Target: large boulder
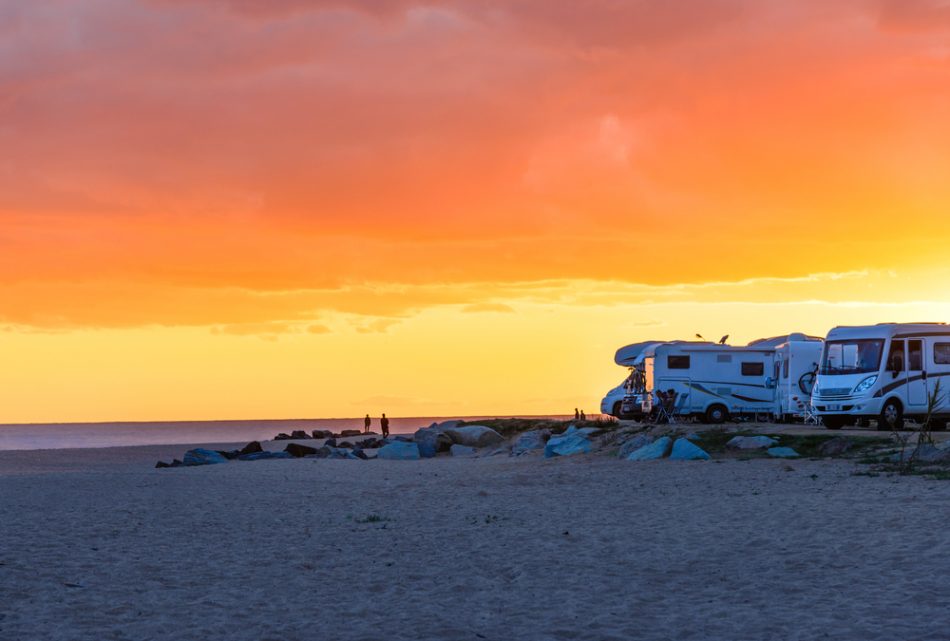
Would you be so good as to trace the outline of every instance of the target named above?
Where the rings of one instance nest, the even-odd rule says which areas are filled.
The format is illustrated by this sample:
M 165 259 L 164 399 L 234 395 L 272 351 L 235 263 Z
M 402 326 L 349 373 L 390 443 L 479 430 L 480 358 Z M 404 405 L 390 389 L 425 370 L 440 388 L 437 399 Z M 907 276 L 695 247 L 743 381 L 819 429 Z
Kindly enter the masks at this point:
M 453 440 L 436 425 L 434 424 L 427 428 L 421 428 L 416 431 L 413 436 L 413 441 L 417 444 L 421 457 L 426 458 L 433 458 L 437 453 L 448 451 L 453 444 Z
M 800 456 L 795 450 L 789 447 L 772 447 L 767 450 L 768 455 L 775 458 L 799 458 Z
M 621 444 L 618 453 L 619 458 L 627 458 L 630 454 L 639 449 L 654 442 L 655 437 L 645 433 L 639 433 Z
M 298 440 L 307 440 L 311 439 L 311 435 L 302 430 L 295 430 L 291 432 L 291 439 Z
M 737 436 L 729 440 L 726 444 L 726 449 L 739 450 L 744 450 L 767 449 L 778 444 L 778 441 L 769 437 L 768 436 Z
M 453 444 L 450 448 L 451 455 L 454 457 L 467 458 L 473 458 L 477 456 L 477 452 L 476 449 L 471 447 L 457 444 Z
M 685 438 L 678 438 L 674 443 L 669 458 L 671 460 L 706 460 L 710 459 L 709 454 L 699 447 L 691 442 L 689 439 Z
M 333 437 L 333 432 L 330 430 L 312 430 L 311 434 L 313 439 L 325 439 Z
M 347 430 L 342 430 L 339 435 L 344 438 L 349 437 L 360 436 L 362 433 L 362 431 L 357 429 L 351 429 Z
M 395 441 L 379 449 L 377 458 L 389 460 L 416 460 L 420 459 L 420 453 L 417 444 L 411 442 Z
M 453 443 L 478 448 L 487 447 L 499 445 L 505 441 L 504 437 L 494 430 L 486 426 L 474 425 L 468 425 L 466 426 L 444 428 L 444 433 L 450 437 Z
M 274 459 L 289 459 L 294 457 L 287 452 L 258 451 L 260 452 L 252 452 L 240 455 L 237 460 L 246 461 L 252 461 Z
M 635 461 L 642 461 L 662 459 L 667 453 L 671 445 L 671 437 L 664 436 L 651 443 L 644 446 L 628 455 L 626 460 Z
M 586 434 L 576 429 L 572 426 L 564 433 L 550 438 L 544 448 L 544 457 L 549 458 L 557 456 L 567 456 L 571 455 L 591 452 L 591 444 Z
M 261 452 L 264 451 L 259 441 L 252 441 L 238 451 L 238 456 Z
M 316 454 L 317 450 L 316 448 L 295 443 L 291 443 L 286 446 L 284 451 L 296 458 L 299 458 Z
M 512 448 L 511 453 L 514 456 L 519 456 L 531 451 L 540 450 L 544 449 L 546 443 L 550 436 L 550 432 L 545 429 L 524 432 L 518 436 Z
M 839 456 L 850 450 L 854 445 L 854 441 L 847 437 L 843 437 L 839 436 L 831 439 L 822 444 L 819 449 L 820 455 L 830 457 Z
M 228 459 L 216 451 L 203 448 L 196 448 L 187 451 L 184 456 L 184 464 L 189 466 L 226 463 Z

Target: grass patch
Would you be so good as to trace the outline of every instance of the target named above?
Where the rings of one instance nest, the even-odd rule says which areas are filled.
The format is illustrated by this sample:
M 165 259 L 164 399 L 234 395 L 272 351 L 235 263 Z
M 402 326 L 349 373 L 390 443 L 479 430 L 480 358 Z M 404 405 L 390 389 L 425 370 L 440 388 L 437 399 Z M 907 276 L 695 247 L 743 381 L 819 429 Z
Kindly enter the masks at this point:
M 734 452 L 726 448 L 726 443 L 736 436 L 754 436 L 765 435 L 777 441 L 776 447 L 789 447 L 795 450 L 802 458 L 822 458 L 821 447 L 827 442 L 837 437 L 836 435 L 792 434 L 764 434 L 760 431 L 745 430 L 735 431 L 725 431 L 716 429 L 697 433 L 700 438 L 696 443 L 711 455 L 729 453 Z M 882 437 L 848 437 L 853 441 L 854 445 L 845 455 L 850 458 L 859 453 L 883 446 L 893 446 L 891 439 Z M 768 457 L 766 450 L 738 450 L 744 458 L 755 458 Z

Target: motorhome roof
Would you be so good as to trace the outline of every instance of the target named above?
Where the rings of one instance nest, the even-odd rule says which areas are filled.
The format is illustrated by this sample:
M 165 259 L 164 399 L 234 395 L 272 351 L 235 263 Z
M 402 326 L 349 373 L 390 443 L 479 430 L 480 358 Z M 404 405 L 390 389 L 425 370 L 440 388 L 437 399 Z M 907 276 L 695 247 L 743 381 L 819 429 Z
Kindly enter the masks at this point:
M 875 325 L 861 326 L 838 326 L 829 331 L 827 340 L 839 340 L 869 338 L 884 338 L 933 335 L 950 335 L 950 326 L 942 322 L 934 322 L 930 323 L 880 323 Z
M 618 365 L 628 367 L 635 365 L 638 359 L 646 349 L 656 345 L 662 344 L 665 341 L 647 341 L 636 343 L 625 346 L 618 349 L 615 354 L 615 363 Z
M 670 348 L 682 351 L 699 352 L 747 352 L 770 353 L 774 352 L 774 347 L 768 346 L 740 346 L 722 345 L 714 343 L 704 342 L 694 342 L 680 341 L 667 343 L 657 346 L 655 350 L 666 349 Z

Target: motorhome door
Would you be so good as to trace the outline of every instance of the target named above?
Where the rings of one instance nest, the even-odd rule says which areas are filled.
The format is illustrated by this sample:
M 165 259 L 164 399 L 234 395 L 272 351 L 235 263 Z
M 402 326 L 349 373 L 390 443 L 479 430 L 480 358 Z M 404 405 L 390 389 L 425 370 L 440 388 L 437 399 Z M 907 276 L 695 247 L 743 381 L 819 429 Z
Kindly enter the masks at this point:
M 923 343 L 922 339 L 909 339 L 907 343 L 907 376 L 908 384 L 907 396 L 909 405 L 915 408 L 925 408 L 927 403 L 927 387 L 926 372 L 924 368 L 924 358 Z

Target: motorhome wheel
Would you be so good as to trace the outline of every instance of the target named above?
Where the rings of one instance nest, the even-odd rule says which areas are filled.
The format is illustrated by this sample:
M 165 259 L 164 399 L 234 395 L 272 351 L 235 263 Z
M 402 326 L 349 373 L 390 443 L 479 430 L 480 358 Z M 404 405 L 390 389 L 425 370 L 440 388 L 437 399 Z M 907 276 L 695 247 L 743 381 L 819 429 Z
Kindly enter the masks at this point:
M 728 420 L 729 416 L 728 409 L 723 405 L 716 404 L 709 407 L 706 412 L 706 422 L 713 424 L 720 424 Z
M 884 406 L 877 424 L 878 431 L 902 431 L 904 422 L 902 406 L 899 401 L 891 398 Z
M 827 429 L 832 430 L 836 430 L 840 429 L 845 423 L 844 417 L 840 416 L 822 416 L 822 422 Z

